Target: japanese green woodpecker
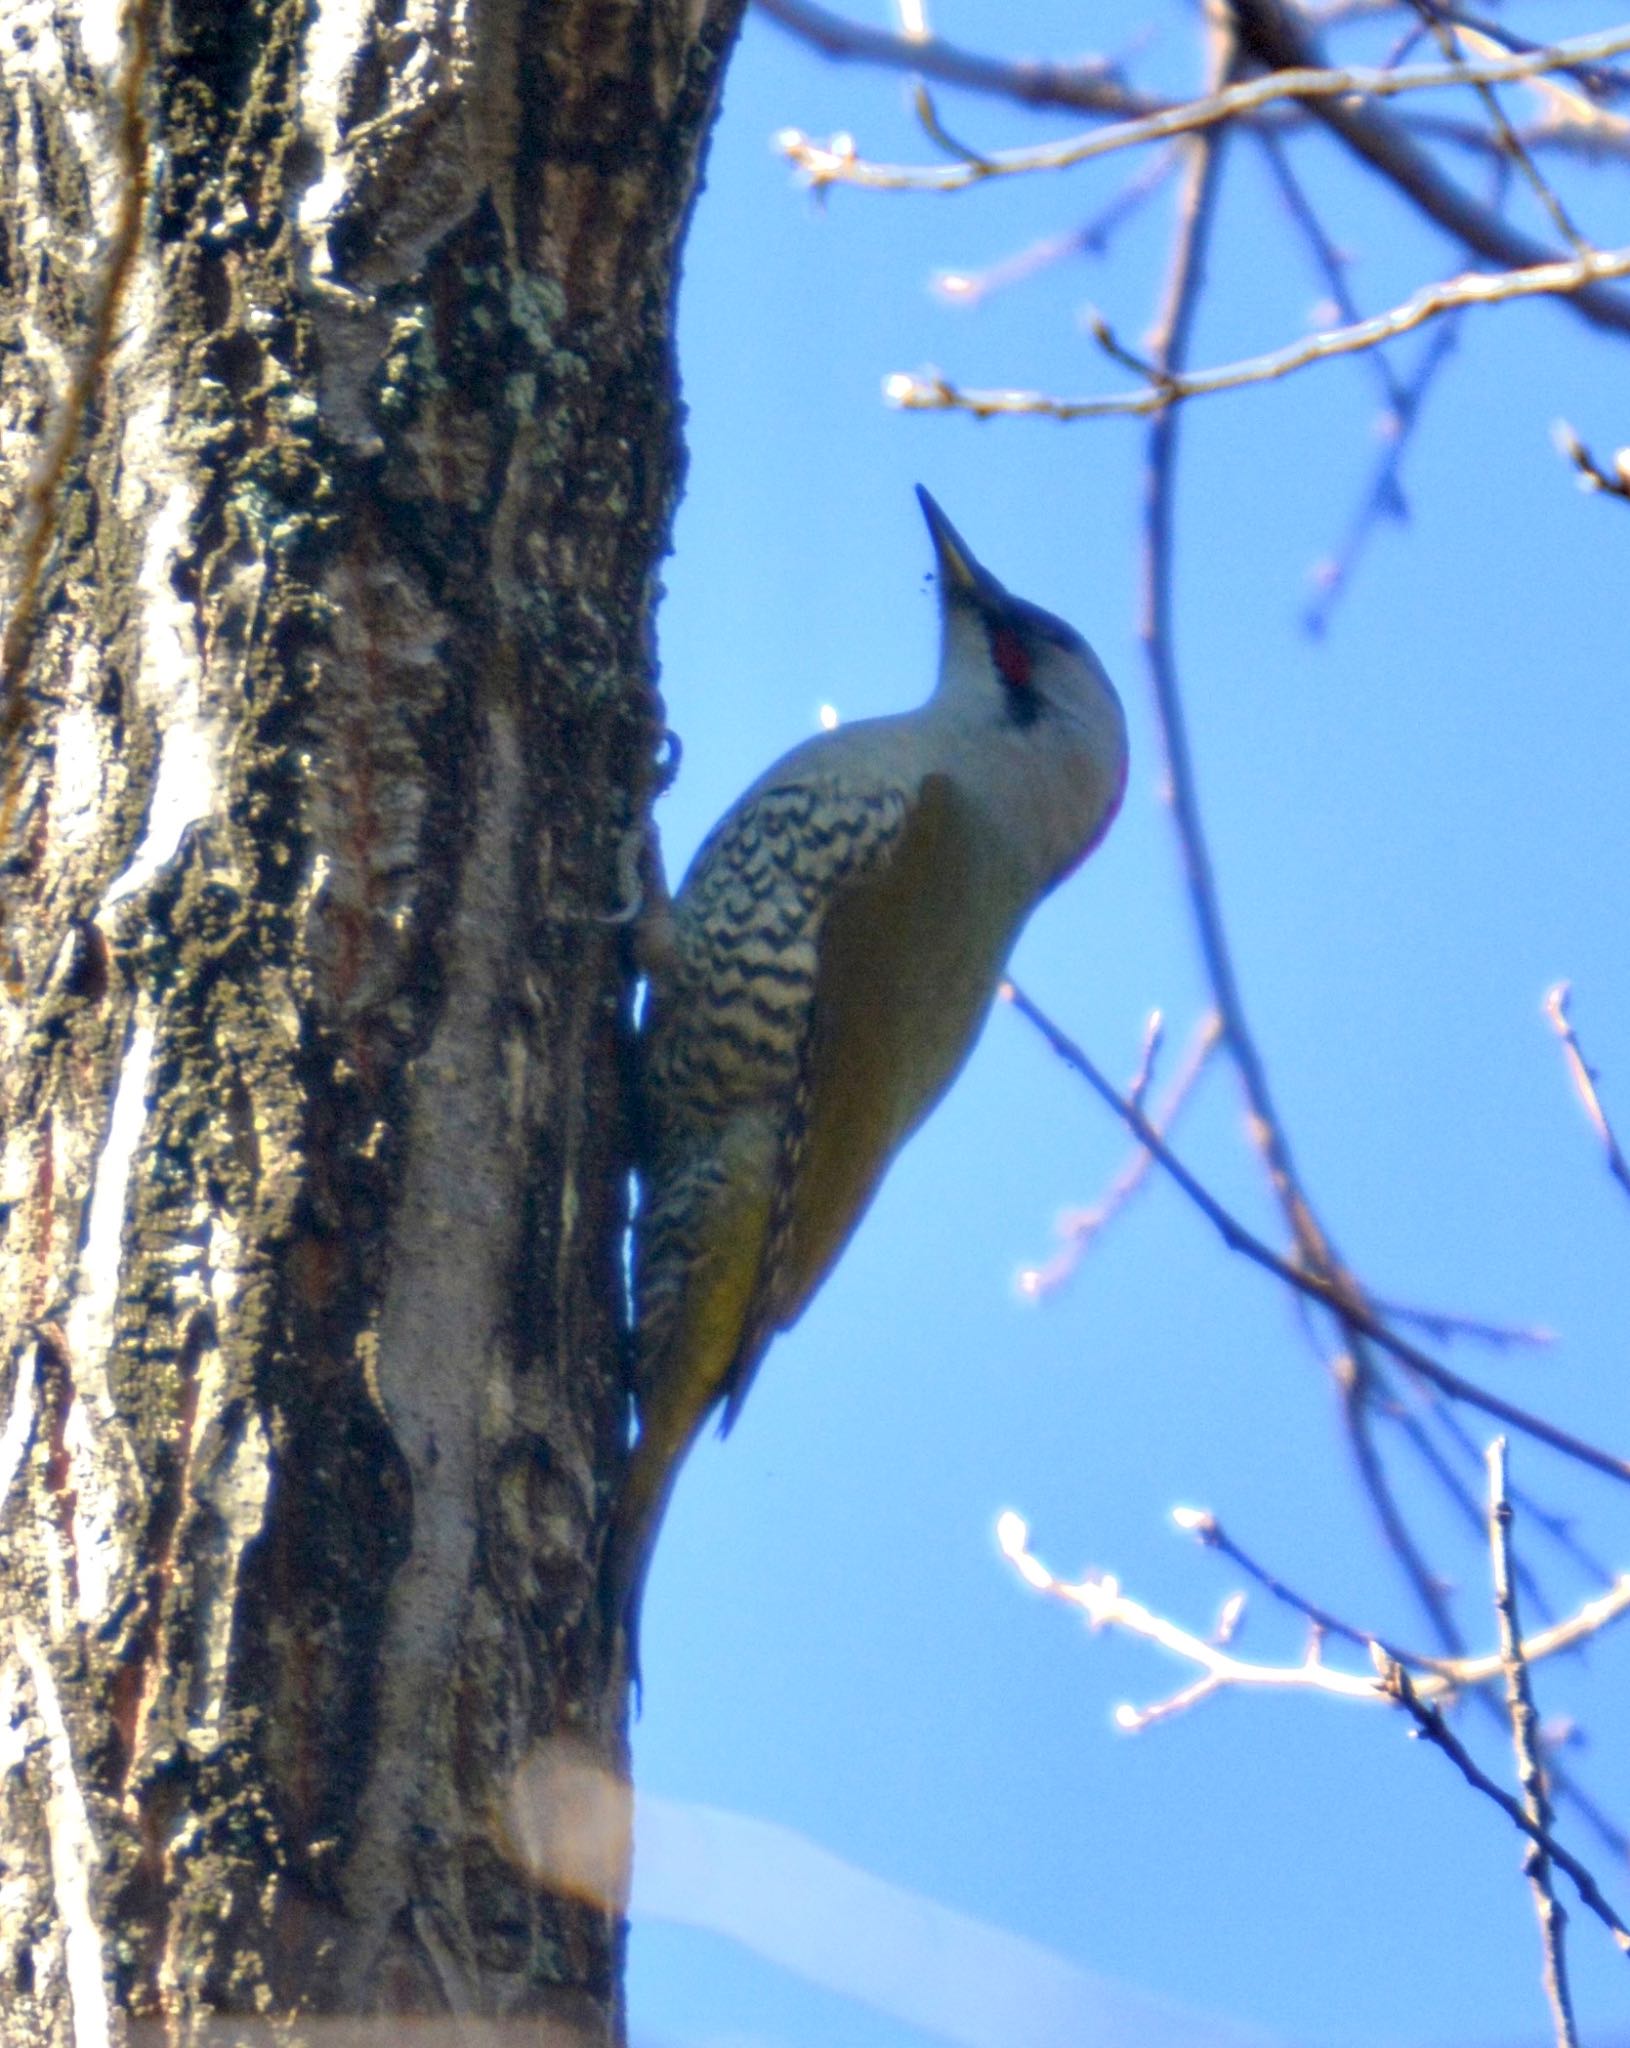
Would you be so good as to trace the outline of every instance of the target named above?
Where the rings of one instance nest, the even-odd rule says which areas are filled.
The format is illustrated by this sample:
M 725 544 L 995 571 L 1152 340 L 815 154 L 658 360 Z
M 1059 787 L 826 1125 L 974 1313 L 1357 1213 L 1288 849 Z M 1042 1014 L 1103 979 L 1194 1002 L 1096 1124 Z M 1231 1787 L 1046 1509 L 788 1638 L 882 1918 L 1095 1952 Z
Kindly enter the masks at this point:
M 977 1038 L 1027 915 L 1095 846 L 1116 814 L 1126 784 L 1127 746 L 1122 705 L 1095 654 L 1068 624 L 1007 592 L 975 559 L 927 491 L 918 491 L 936 553 L 943 639 L 937 687 L 921 707 L 815 735 L 763 774 L 717 825 L 692 862 L 653 960 L 640 1050 L 640 1195 L 633 1250 L 635 1396 L 639 1429 L 614 1513 L 605 1566 L 607 1599 L 626 1625 L 631 1669 L 641 1589 L 658 1528 L 683 1458 L 713 1411 L 729 1431 L 770 1341 L 797 1319 L 855 1229 L 894 1155 L 945 1092 Z

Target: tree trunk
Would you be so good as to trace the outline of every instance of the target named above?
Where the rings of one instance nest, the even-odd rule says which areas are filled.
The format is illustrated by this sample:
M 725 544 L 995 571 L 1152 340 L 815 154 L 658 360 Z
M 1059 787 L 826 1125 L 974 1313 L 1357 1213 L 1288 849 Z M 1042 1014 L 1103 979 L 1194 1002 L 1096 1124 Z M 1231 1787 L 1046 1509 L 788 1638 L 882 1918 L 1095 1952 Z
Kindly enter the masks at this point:
M 671 322 L 678 248 L 740 0 L 127 0 L 4 0 L 0 7 L 0 486 L 5 487 L 3 684 L 3 1286 L 0 2031 L 8 2044 L 376 2039 L 384 2028 L 313 2029 L 298 2015 L 464 2014 L 494 2022 L 457 2039 L 600 2044 L 621 2038 L 620 1923 L 601 1867 L 604 1768 L 625 1768 L 626 1692 L 593 1591 L 598 1547 L 623 1451 L 624 1060 L 630 980 L 623 937 L 658 738 L 650 616 L 680 468 Z

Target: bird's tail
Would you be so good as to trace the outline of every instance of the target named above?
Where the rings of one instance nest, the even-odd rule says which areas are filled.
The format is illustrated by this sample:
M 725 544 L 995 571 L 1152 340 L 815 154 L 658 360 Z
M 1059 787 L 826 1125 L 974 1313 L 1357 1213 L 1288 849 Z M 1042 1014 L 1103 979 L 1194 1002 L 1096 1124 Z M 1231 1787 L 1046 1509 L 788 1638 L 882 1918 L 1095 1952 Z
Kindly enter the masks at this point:
M 602 1558 L 602 1591 L 609 1623 L 623 1632 L 629 1677 L 639 1686 L 638 1632 L 644 1585 L 665 1513 L 684 1460 L 722 1396 L 741 1375 L 733 1367 L 760 1283 L 770 1207 L 763 1176 L 751 1160 L 727 1174 L 722 1188 L 712 1185 L 712 1169 L 695 1185 L 653 1206 L 636 1259 L 636 1292 L 639 1302 L 634 1369 L 640 1432 L 628 1458 Z M 690 1228 L 681 1233 L 672 1218 L 688 1205 Z
M 685 1428 L 676 1417 L 664 1428 L 662 1416 L 648 1417 L 630 1453 L 612 1515 L 601 1562 L 600 1591 L 608 1624 L 622 1633 L 628 1675 L 638 1695 L 641 1687 L 639 1627 L 645 1584 L 657 1539 L 685 1454 L 699 1429 L 699 1416 Z

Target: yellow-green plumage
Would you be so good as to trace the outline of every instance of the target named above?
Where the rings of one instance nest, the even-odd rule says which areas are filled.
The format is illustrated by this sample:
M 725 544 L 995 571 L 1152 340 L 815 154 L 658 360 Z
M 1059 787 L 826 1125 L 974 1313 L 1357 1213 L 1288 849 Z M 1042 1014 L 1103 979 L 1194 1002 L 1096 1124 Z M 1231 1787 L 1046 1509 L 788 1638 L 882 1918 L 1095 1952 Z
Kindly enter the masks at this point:
M 634 1242 L 635 1396 L 640 1428 L 614 1514 L 605 1570 L 608 1598 L 633 1634 L 650 1550 L 682 1458 L 715 1408 L 730 1427 L 769 1341 L 798 1317 L 854 1230 L 895 1152 L 948 1086 L 977 1036 L 1024 916 L 1108 825 L 1125 780 L 1124 728 L 1117 699 L 1089 650 L 1060 622 L 1012 598 L 976 564 L 924 493 L 940 561 L 946 638 L 939 689 L 919 711 L 844 727 L 798 747 L 741 798 L 702 847 L 672 907 L 672 932 L 649 992 L 640 1059 L 641 1197 Z

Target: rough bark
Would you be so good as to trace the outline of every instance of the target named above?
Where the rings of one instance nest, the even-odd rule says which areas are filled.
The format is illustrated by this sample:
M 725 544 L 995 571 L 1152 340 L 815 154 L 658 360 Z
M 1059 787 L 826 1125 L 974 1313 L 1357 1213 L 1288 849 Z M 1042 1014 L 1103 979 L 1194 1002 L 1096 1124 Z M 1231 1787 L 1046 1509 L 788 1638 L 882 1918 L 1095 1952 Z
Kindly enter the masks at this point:
M 592 1585 L 625 1433 L 621 1257 L 628 970 L 620 930 L 659 733 L 649 623 L 680 465 L 671 326 L 677 257 L 738 0 L 2 0 L 0 26 L 0 479 L 3 521 L 0 1288 L 8 1340 L 0 1383 L 0 2033 L 9 2044 L 379 2039 L 317 2015 L 482 2015 L 459 2039 L 619 2040 L 621 1927 L 584 1855 L 580 1758 L 621 1767 L 627 1705 Z

